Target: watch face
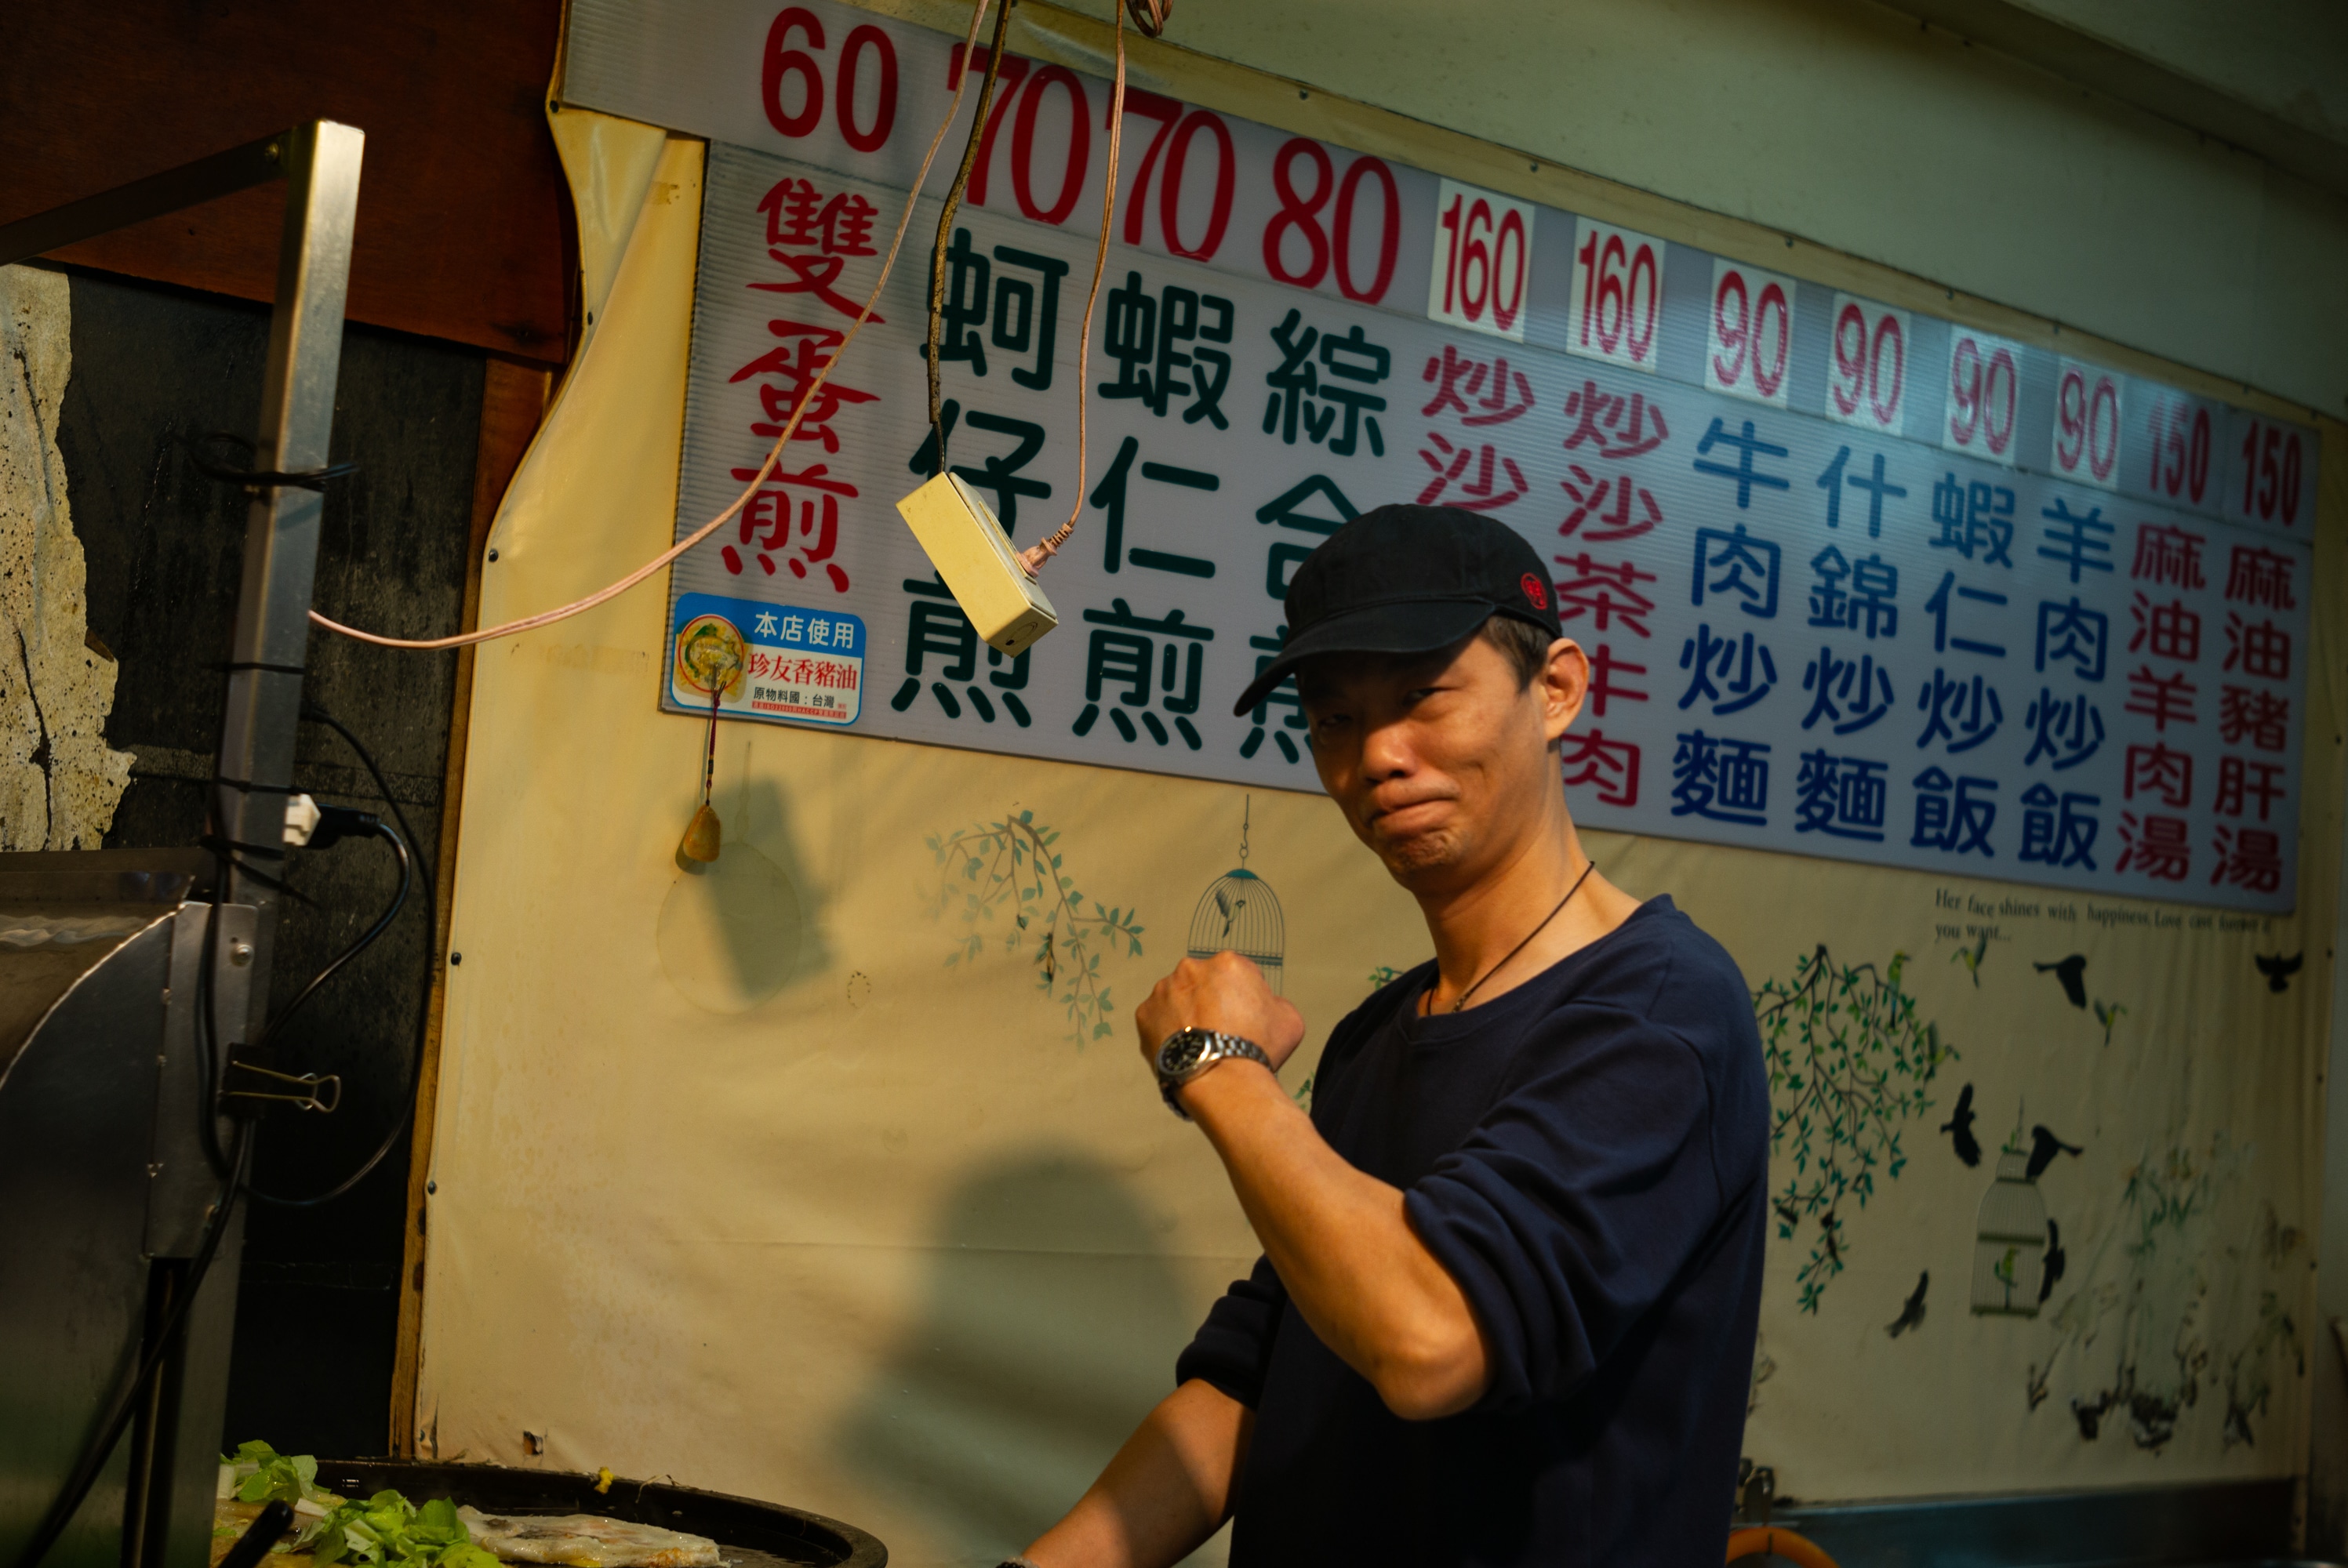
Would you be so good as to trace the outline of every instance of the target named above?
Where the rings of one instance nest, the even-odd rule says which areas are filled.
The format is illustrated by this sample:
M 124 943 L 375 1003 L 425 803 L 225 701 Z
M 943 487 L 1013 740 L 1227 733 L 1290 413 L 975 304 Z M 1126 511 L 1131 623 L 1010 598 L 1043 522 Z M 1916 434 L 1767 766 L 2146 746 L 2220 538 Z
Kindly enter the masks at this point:
M 1159 1061 L 1159 1072 L 1169 1077 L 1179 1077 L 1197 1064 L 1211 1038 L 1208 1031 L 1186 1028 L 1169 1038 L 1161 1049 Z

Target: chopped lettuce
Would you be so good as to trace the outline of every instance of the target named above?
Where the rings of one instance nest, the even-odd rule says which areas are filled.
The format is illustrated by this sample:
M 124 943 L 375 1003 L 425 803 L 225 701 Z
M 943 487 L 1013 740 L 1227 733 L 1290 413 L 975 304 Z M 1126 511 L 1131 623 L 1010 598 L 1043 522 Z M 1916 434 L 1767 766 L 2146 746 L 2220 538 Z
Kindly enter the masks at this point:
M 316 1531 L 309 1548 L 318 1567 L 346 1561 L 386 1568 L 496 1568 L 497 1558 L 473 1544 L 454 1503 L 443 1498 L 415 1506 L 396 1491 L 383 1491 L 363 1502 L 347 1502 L 330 1512 Z
M 257 1504 L 280 1500 L 291 1505 L 308 1501 L 318 1504 L 340 1501 L 315 1484 L 317 1460 L 312 1455 L 281 1456 L 265 1442 L 256 1441 L 242 1443 L 234 1456 L 223 1456 L 221 1461 L 236 1481 L 233 1495 L 240 1501 Z
M 364 1501 L 347 1500 L 315 1485 L 317 1464 L 314 1455 L 281 1456 L 265 1442 L 242 1443 L 234 1456 L 222 1456 L 223 1476 L 235 1479 L 234 1497 L 247 1503 L 283 1501 L 298 1506 L 306 1517 L 275 1551 L 308 1551 L 318 1568 L 344 1562 L 376 1568 L 500 1568 L 498 1558 L 474 1543 L 453 1501 L 440 1498 L 416 1506 L 396 1490 L 385 1490 Z

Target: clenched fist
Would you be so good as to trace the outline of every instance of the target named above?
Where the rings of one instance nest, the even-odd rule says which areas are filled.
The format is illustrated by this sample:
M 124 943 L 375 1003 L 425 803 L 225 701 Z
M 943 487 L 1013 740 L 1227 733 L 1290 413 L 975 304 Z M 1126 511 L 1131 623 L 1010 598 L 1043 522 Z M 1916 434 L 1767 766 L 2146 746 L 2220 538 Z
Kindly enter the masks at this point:
M 1276 1071 L 1298 1047 L 1303 1036 L 1303 1020 L 1295 1007 L 1272 991 L 1256 964 L 1238 954 L 1226 950 L 1209 959 L 1186 958 L 1156 986 L 1135 1013 L 1142 1054 L 1154 1069 L 1159 1050 L 1169 1036 L 1184 1028 L 1199 1028 L 1245 1038 L 1262 1048 Z

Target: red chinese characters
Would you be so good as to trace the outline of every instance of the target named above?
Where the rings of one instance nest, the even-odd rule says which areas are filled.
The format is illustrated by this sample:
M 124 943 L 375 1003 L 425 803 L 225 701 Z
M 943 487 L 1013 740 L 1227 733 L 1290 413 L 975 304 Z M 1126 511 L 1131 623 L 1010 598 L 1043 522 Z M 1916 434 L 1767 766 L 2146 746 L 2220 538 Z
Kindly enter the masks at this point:
M 2216 828 L 2212 846 L 2215 863 L 2209 880 L 2212 886 L 2227 883 L 2260 894 L 2279 892 L 2283 872 L 2280 835 L 2272 830 L 2221 825 Z
M 2207 538 L 2178 527 L 2147 523 L 2139 525 L 2131 579 L 2186 589 L 2199 589 L 2205 586 L 2200 553 Z
M 1638 744 L 1606 737 L 1599 728 L 1568 733 L 1559 743 L 1564 784 L 1570 789 L 1588 785 L 1601 804 L 1628 808 L 1637 805 L 1640 777 L 1641 753 Z
M 2134 812 L 2122 812 L 2118 829 L 2124 849 L 2114 868 L 2120 873 L 2135 870 L 2150 878 L 2177 882 L 2185 880 L 2189 872 L 2190 848 L 2188 822 L 2185 818 L 2147 814 L 2139 820 Z
M 1517 502 L 1530 488 L 1518 462 L 1489 441 L 1475 439 L 1475 431 L 1516 421 L 1533 407 L 1534 398 L 1529 379 L 1521 369 L 1512 369 L 1504 355 L 1488 362 L 1463 357 L 1453 345 L 1446 344 L 1440 355 L 1428 358 L 1421 378 L 1437 385 L 1436 394 L 1420 413 L 1429 420 L 1454 415 L 1461 431 L 1457 439 L 1431 429 L 1418 453 L 1434 475 L 1416 497 L 1418 504 L 1454 506 L 1471 510 L 1492 511 Z
M 745 671 L 749 677 L 822 690 L 855 691 L 859 682 L 859 667 L 851 663 L 753 651 L 745 661 Z
M 787 276 L 750 282 L 753 290 L 800 297 L 799 312 L 817 313 L 816 321 L 774 318 L 766 324 L 778 344 L 733 373 L 728 384 L 755 383 L 761 417 L 749 422 L 750 435 L 770 444 L 790 428 L 793 441 L 817 444 L 829 457 L 842 452 L 841 415 L 848 410 L 880 401 L 879 395 L 832 380 L 829 372 L 847 335 L 843 328 L 821 322 L 822 309 L 855 321 L 863 307 L 837 287 L 849 260 L 877 256 L 873 230 L 879 209 L 853 190 L 826 193 L 813 180 L 791 175 L 775 183 L 758 202 L 769 255 Z M 767 577 L 785 568 L 799 580 L 820 575 L 837 593 L 849 590 L 851 579 L 837 557 L 841 544 L 841 500 L 858 498 L 856 486 L 831 477 L 828 464 L 818 462 L 797 473 L 779 466 L 743 505 L 736 539 L 718 552 L 730 574 L 742 575 L 753 560 Z M 737 483 L 756 479 L 756 467 L 732 469 Z
M 845 405 L 879 402 L 878 394 L 856 390 L 827 378 L 819 389 L 814 384 L 845 336 L 834 329 L 780 320 L 768 322 L 768 330 L 785 343 L 749 363 L 728 378 L 731 384 L 762 376 L 758 390 L 767 421 L 751 424 L 751 433 L 770 441 L 779 436 L 792 412 L 813 393 L 807 412 L 794 436 L 795 440 L 819 442 L 829 455 L 839 453 L 839 436 L 832 423 Z
M 852 321 L 862 307 L 833 288 L 849 258 L 876 256 L 871 236 L 878 209 L 859 192 L 844 191 L 827 197 L 808 179 L 787 177 L 772 187 L 757 206 L 766 216 L 768 253 L 790 276 L 784 281 L 752 282 L 751 288 L 781 293 L 810 295 Z M 885 319 L 876 313 L 871 319 L 878 323 Z
M 2148 651 L 2155 656 L 2184 662 L 2199 661 L 2201 617 L 2186 604 L 2180 596 L 2166 605 L 2156 603 L 2141 589 L 2136 593 L 2130 609 L 2136 628 L 2127 647 L 2130 653 Z
M 2157 743 L 2150 745 L 2130 745 L 2126 749 L 2124 798 L 2134 799 L 2140 794 L 2157 798 L 2174 809 L 2185 809 L 2190 806 L 2193 783 L 2193 756 Z
M 2287 746 L 2290 700 L 2260 689 L 2230 685 L 2222 688 L 2219 710 L 2219 733 L 2221 741 L 2229 745 L 2248 743 L 2259 750 L 2281 753 Z
M 2291 582 L 2296 561 L 2291 557 L 2259 547 L 2235 546 L 2231 551 L 2224 597 L 2230 600 L 2276 610 L 2288 610 L 2297 608 Z
M 1609 631 L 1616 620 L 1643 639 L 1653 635 L 1644 620 L 1654 611 L 1654 603 L 1637 589 L 1637 583 L 1658 581 L 1655 574 L 1640 569 L 1633 561 L 1601 562 L 1586 551 L 1576 556 L 1556 558 L 1569 574 L 1556 582 L 1559 615 L 1562 622 L 1570 623 L 1588 613 L 1597 631 Z
M 1633 689 L 1617 676 L 1645 677 L 1649 667 L 1616 658 L 1610 643 L 1600 641 L 1591 656 L 1588 702 L 1594 715 L 1601 719 L 1606 716 L 1610 702 L 1615 701 L 1647 702 L 1650 695 L 1646 691 Z
M 738 544 L 726 544 L 719 552 L 729 572 L 738 575 L 745 570 L 743 549 L 747 548 L 767 576 L 774 576 L 778 555 L 795 577 L 806 579 L 810 566 L 820 565 L 836 591 L 845 592 L 850 585 L 847 572 L 832 559 L 839 542 L 839 498 L 860 494 L 853 485 L 829 477 L 828 466 L 819 463 L 801 473 L 775 472 L 745 505 L 738 524 Z M 738 468 L 732 472 L 736 482 L 747 483 L 757 477 L 757 469 Z M 797 497 L 797 516 L 794 519 L 794 487 L 815 492 Z
M 2192 700 L 2199 689 L 2181 671 L 2163 677 L 2147 665 L 2128 676 L 2129 691 L 2125 711 L 2151 719 L 2156 731 L 2164 734 L 2172 723 L 2190 724 L 2197 722 Z
M 1663 521 L 1663 513 L 1653 491 L 1642 484 L 1626 460 L 1656 451 L 1670 434 L 1660 409 L 1648 405 L 1640 392 L 1624 396 L 1604 393 L 1592 380 L 1564 401 L 1570 428 L 1562 446 L 1577 455 L 1561 484 L 1570 506 L 1559 528 L 1560 535 L 1593 544 L 1644 535 Z
M 1571 426 L 1562 444 L 1569 452 L 1586 448 L 1591 455 L 1614 459 L 1642 456 L 1658 448 L 1670 434 L 1660 409 L 1646 404 L 1643 393 L 1618 395 L 1603 392 L 1594 381 L 1585 381 L 1582 389 L 1568 395 L 1563 409 Z
M 2229 647 L 2221 669 L 2257 678 L 2281 681 L 2289 678 L 2291 660 L 2291 635 L 2270 619 L 2254 624 L 2245 621 L 2238 612 L 2229 610 L 2225 629 Z

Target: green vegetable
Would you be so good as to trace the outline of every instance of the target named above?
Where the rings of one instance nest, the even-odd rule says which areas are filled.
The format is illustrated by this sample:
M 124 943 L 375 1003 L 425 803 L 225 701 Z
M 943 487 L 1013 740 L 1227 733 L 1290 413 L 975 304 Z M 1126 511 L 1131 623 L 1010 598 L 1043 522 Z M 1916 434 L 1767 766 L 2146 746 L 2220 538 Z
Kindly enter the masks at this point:
M 281 1456 L 265 1442 L 251 1441 L 221 1460 L 243 1475 L 234 1495 L 244 1502 L 309 1501 L 328 1509 L 324 1518 L 309 1522 L 275 1551 L 309 1551 L 317 1568 L 345 1562 L 378 1568 L 503 1568 L 492 1554 L 473 1543 L 454 1502 L 439 1498 L 416 1506 L 396 1490 L 385 1490 L 364 1501 L 345 1500 L 315 1485 L 317 1462 L 314 1455 Z
M 396 1491 L 384 1491 L 363 1502 L 347 1502 L 329 1512 L 310 1546 L 318 1568 L 345 1560 L 385 1568 L 496 1568 L 497 1559 L 470 1543 L 469 1534 L 454 1504 L 446 1499 L 432 1500 L 417 1508 Z
M 234 1467 L 242 1476 L 234 1496 L 240 1501 L 252 1504 L 282 1500 L 290 1504 L 307 1499 L 323 1503 L 333 1496 L 315 1485 L 317 1460 L 311 1455 L 282 1456 L 264 1442 L 255 1440 L 241 1444 L 234 1457 L 223 1456 L 221 1463 Z

